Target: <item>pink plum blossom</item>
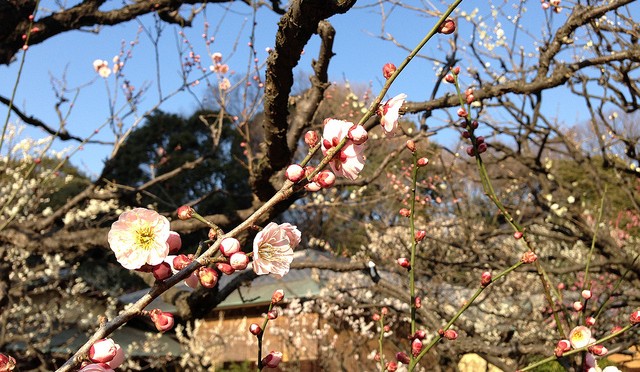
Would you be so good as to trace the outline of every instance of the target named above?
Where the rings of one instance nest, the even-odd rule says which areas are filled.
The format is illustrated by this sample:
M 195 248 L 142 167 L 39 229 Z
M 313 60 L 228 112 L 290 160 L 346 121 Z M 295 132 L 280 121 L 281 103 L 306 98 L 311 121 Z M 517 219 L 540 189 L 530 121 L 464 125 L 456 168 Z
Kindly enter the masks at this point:
M 282 359 L 283 355 L 283 353 L 282 352 L 272 351 L 262 360 L 262 364 L 268 368 L 277 368 Z
M 0 354 L 0 371 L 5 372 L 13 371 L 15 369 L 16 365 L 16 360 L 12 357 L 4 354 Z
M 164 261 L 169 252 L 169 244 L 167 243 L 170 233 L 170 223 L 166 218 L 155 211 L 142 208 L 136 208 L 130 211 L 122 213 L 117 221 L 113 223 L 108 235 L 108 240 L 110 247 L 114 252 L 117 260 L 125 269 L 137 269 L 146 264 L 153 265 L 157 265 Z
M 381 106 L 379 111 L 381 115 L 381 124 L 384 131 L 387 136 L 393 136 L 398 124 L 399 114 L 400 109 L 404 103 L 406 98 L 406 94 L 402 93 L 388 100 L 385 104 Z
M 96 363 L 106 363 L 112 361 L 116 357 L 117 353 L 117 348 L 115 343 L 111 338 L 107 338 L 96 341 L 91 347 L 88 355 L 90 360 Z
M 293 251 L 300 242 L 301 238 L 301 233 L 295 226 L 288 223 L 278 224 L 271 222 L 261 231 L 256 236 L 253 243 L 253 270 L 259 275 L 273 273 L 275 277 L 280 278 L 286 274 L 293 259 Z
M 352 141 L 348 141 L 345 145 L 333 158 L 329 163 L 335 175 L 345 177 L 352 180 L 356 179 L 363 168 L 365 159 L 363 155 L 364 145 L 356 145 Z M 327 119 L 325 122 L 322 140 L 322 153 L 326 156 L 327 152 L 339 144 L 342 139 L 348 135 L 349 131 L 354 125 L 350 122 L 332 119 Z

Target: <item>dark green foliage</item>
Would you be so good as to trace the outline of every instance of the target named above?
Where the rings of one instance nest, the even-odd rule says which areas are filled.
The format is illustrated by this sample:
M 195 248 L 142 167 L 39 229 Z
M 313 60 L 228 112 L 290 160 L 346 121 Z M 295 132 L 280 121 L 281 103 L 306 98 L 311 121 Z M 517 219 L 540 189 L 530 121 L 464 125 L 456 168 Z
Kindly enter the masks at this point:
M 171 211 L 183 204 L 203 198 L 197 206 L 200 213 L 218 213 L 247 207 L 251 201 L 247 170 L 237 160 L 243 158 L 241 143 L 241 138 L 229 122 L 223 123 L 219 143 L 215 146 L 212 140 L 210 126 L 206 125 L 205 120 L 213 126 L 218 114 L 208 111 L 198 111 L 188 118 L 184 118 L 178 115 L 156 111 L 150 116 L 145 124 L 133 131 L 115 157 L 106 164 L 104 174 L 106 180 L 135 188 L 204 156 L 206 160 L 191 169 L 186 169 L 176 176 L 170 177 L 147 188 L 145 193 L 137 193 L 135 203 L 141 205 L 156 204 L 159 211 Z

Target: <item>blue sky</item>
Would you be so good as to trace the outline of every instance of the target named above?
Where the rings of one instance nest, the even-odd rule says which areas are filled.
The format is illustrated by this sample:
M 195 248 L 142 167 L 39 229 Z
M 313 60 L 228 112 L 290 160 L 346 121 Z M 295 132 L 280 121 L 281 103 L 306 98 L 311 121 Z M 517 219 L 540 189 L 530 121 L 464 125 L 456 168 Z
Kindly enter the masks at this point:
M 15 102 L 17 107 L 55 127 L 58 120 L 54 107 L 56 100 L 50 81 L 52 76 L 58 79 L 65 75 L 68 88 L 82 87 L 67 122 L 67 130 L 72 134 L 83 137 L 90 135 L 109 115 L 107 90 L 104 79 L 97 77 L 91 65 L 95 59 L 111 60 L 120 50 L 121 42 L 127 43 L 135 39 L 140 24 L 153 28 L 153 16 L 144 16 L 139 21 L 103 28 L 100 33 L 77 31 L 61 34 L 29 49 Z M 330 19 L 336 30 L 334 50 L 336 54 L 330 65 L 330 80 L 338 82 L 348 80 L 354 84 L 371 85 L 375 96 L 382 85 L 381 67 L 387 62 L 401 63 L 407 52 L 378 37 L 381 33 L 380 7 L 358 3 L 360 7 L 344 15 L 338 15 Z M 251 19 L 251 8 L 241 2 L 228 5 L 208 5 L 205 12 L 196 18 L 193 27 L 185 29 L 185 33 L 203 59 L 208 59 L 202 36 L 204 18 L 210 23 L 209 34 L 218 28 L 210 52 L 220 51 L 232 70 L 245 71 L 250 57 L 248 45 Z M 125 69 L 126 76 L 137 89 L 146 84 L 149 88 L 139 107 L 142 112 L 157 101 L 154 52 L 150 41 L 143 32 L 139 37 L 140 43 L 133 48 L 133 56 Z M 383 32 L 392 34 L 402 44 L 412 47 L 426 34 L 435 21 L 434 18 L 387 6 L 384 13 L 389 16 Z M 427 100 L 435 81 L 435 70 L 432 61 L 416 57 L 405 74 L 401 75 L 389 92 L 390 97 L 404 91 L 412 101 Z M 176 27 L 166 26 L 160 44 L 161 85 L 164 95 L 180 86 L 177 46 L 180 42 Z M 257 17 L 256 48 L 260 62 L 267 58 L 266 48 L 272 46 L 279 17 L 266 9 L 259 9 Z M 109 146 L 88 145 L 71 159 L 73 163 L 91 175 L 97 174 L 109 152 Z M 198 108 L 198 102 L 191 94 L 180 94 L 161 105 L 162 110 L 188 115 Z M 18 61 L 9 66 L 0 66 L 0 94 L 8 98 L 15 81 Z M 491 11 L 515 15 L 517 10 L 506 1 L 493 8 L 488 2 L 474 14 L 488 20 L 490 31 L 495 30 Z M 539 36 L 545 16 L 537 1 L 530 1 L 531 7 L 525 29 Z M 446 48 L 450 37 L 439 35 L 421 53 L 441 60 L 444 54 L 437 46 Z M 319 41 L 316 36 L 307 47 L 298 68 L 308 72 L 312 58 L 316 57 Z M 556 100 L 555 107 L 548 107 L 570 121 L 581 120 L 580 111 L 573 106 L 573 112 Z M 472 14 L 479 2 L 468 2 L 461 5 L 458 11 Z M 522 47 L 533 51 L 535 46 L 522 31 Z M 193 89 L 195 96 L 201 99 L 205 95 L 206 85 L 202 84 Z M 119 90 L 111 76 L 106 81 L 112 94 Z M 25 134 L 40 138 L 44 133 L 39 129 L 29 129 Z M 107 127 L 97 137 L 102 140 L 112 140 Z M 75 147 L 77 142 L 56 143 L 56 148 Z M 505 18 L 500 26 L 509 34 L 511 25 Z M 410 0 L 411 5 L 424 8 L 424 3 Z M 555 15 L 557 23 L 565 19 L 566 14 Z M 4 119 L 7 107 L 1 106 L 0 113 Z M 52 6 L 50 1 L 42 1 L 43 6 Z

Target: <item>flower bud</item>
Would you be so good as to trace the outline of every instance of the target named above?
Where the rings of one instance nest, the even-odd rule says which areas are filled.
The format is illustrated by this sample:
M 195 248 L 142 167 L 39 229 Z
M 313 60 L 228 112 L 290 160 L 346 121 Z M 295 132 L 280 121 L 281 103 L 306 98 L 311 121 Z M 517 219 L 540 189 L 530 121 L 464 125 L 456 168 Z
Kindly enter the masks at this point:
M 455 77 L 451 74 L 447 74 L 445 77 L 445 81 L 452 84 L 455 83 Z
M 207 267 L 202 267 L 198 269 L 198 274 L 199 281 L 202 286 L 206 288 L 214 288 L 218 281 L 218 273 L 213 268 Z
M 360 145 L 365 143 L 368 139 L 368 134 L 365 128 L 361 125 L 354 125 L 353 127 L 349 129 L 348 134 L 349 139 L 356 145 Z
M 456 66 L 451 68 L 451 72 L 455 75 L 459 75 L 460 71 L 460 67 L 458 66 Z
M 423 340 L 426 338 L 427 334 L 425 330 L 417 330 L 413 336 L 413 338 L 421 340 Z
M 272 295 L 271 303 L 274 304 L 276 304 L 280 302 L 284 299 L 285 294 L 283 289 L 277 289 Z
M 470 157 L 474 157 L 475 155 L 475 150 L 473 146 L 469 146 L 466 148 L 466 152 Z
M 249 329 L 252 334 L 256 336 L 262 333 L 262 329 L 261 328 L 258 324 L 254 323 L 252 323 Z
M 583 309 L 583 304 L 579 301 L 575 301 L 572 306 L 573 307 L 575 311 L 579 312 L 580 311 Z
M 166 279 L 172 276 L 172 272 L 171 267 L 168 262 L 163 262 L 159 264 L 154 266 L 153 265 L 152 272 L 153 275 L 156 280 L 161 281 Z
M 285 172 L 285 174 L 286 178 L 292 182 L 296 183 L 301 180 L 305 177 L 305 172 L 303 168 L 299 165 L 297 164 L 292 164 L 290 165 L 289 165 Z
M 414 141 L 412 140 L 407 140 L 406 144 L 406 148 L 409 150 L 413 153 L 416 151 L 416 146 Z
M 382 67 L 383 76 L 385 79 L 389 79 L 396 70 L 397 69 L 395 65 L 392 63 L 387 63 Z
M 314 179 L 314 182 L 321 186 L 323 188 L 328 188 L 332 187 L 335 183 L 336 179 L 336 177 L 334 173 L 328 170 L 324 170 L 320 172 L 319 172 Z
M 248 265 L 250 261 L 246 254 L 243 252 L 237 252 L 232 255 L 229 259 L 229 264 L 236 270 L 245 270 Z
M 465 108 L 461 107 L 457 109 L 457 115 L 460 117 L 466 117 L 468 113 Z
M 316 192 L 320 190 L 322 187 L 321 185 L 316 182 L 310 182 L 304 186 L 305 190 L 312 192 Z
M 382 315 L 385 316 L 387 315 L 389 311 L 387 307 L 382 307 L 381 312 Z
M 401 210 L 400 208 L 399 214 L 404 217 L 410 217 L 411 213 L 411 211 L 410 210 L 406 208 L 402 208 Z
M 418 167 L 423 167 L 429 164 L 429 159 L 425 157 L 422 157 L 418 159 L 417 162 Z
M 310 130 L 305 133 L 304 138 L 305 143 L 310 147 L 313 147 L 317 145 L 319 138 L 317 132 Z
M 5 355 L 0 353 L 0 371 L 8 371 L 6 372 L 12 371 L 15 369 L 16 363 L 15 359 L 13 357 Z
M 193 255 L 188 255 L 180 254 L 182 255 L 177 255 L 173 260 L 173 268 L 176 270 L 181 270 L 183 269 L 193 262 Z
M 442 34 L 449 34 L 453 33 L 456 29 L 456 24 L 454 20 L 450 18 L 448 18 L 438 27 L 438 32 Z
M 409 365 L 408 364 L 410 363 L 410 359 L 408 355 L 404 352 L 397 352 L 396 355 L 396 360 L 401 363 Z
M 483 272 L 481 276 L 481 285 L 482 287 L 486 287 L 490 284 L 491 284 L 492 279 L 492 275 L 491 273 L 487 271 L 488 272 Z
M 583 298 L 587 300 L 591 298 L 592 296 L 592 294 L 590 290 L 583 290 L 581 293 L 581 295 Z
M 571 350 L 571 344 L 569 340 L 563 339 L 558 342 L 557 347 L 563 351 L 567 351 Z
M 276 309 L 273 309 L 267 313 L 269 320 L 273 320 L 277 319 L 278 315 L 278 313 Z
M 169 245 L 169 254 L 174 254 L 178 252 L 181 249 L 182 245 L 181 237 L 180 237 L 179 233 L 172 231 L 171 230 L 169 236 L 167 240 L 167 244 Z
M 521 239 L 523 236 L 523 232 L 521 231 L 516 231 L 513 235 L 515 239 Z
M 412 355 L 415 357 L 419 355 L 421 351 L 423 346 L 422 341 L 416 338 L 412 341 L 411 348 Z
M 421 297 L 417 296 L 416 296 L 414 300 L 414 305 L 416 309 L 422 308 L 421 307 Z
M 521 258 L 521 261 L 526 264 L 532 263 L 536 261 L 537 259 L 537 255 L 531 251 L 527 251 L 529 252 L 525 252 Z
M 262 359 L 262 364 L 268 368 L 277 368 L 282 359 L 283 354 L 281 352 L 271 351 L 269 354 Z
M 478 151 L 479 154 L 486 152 L 488 145 L 485 143 L 481 143 L 477 145 Z
M 394 372 L 397 371 L 398 366 L 396 362 L 391 361 L 386 363 L 386 370 L 390 372 Z
M 380 321 L 381 317 L 380 314 L 376 313 L 375 312 L 372 316 L 372 320 L 376 322 Z
M 230 264 L 222 262 L 218 262 L 220 263 L 216 263 L 216 268 L 221 272 L 226 275 L 230 275 L 234 273 L 236 271 L 235 270 Z
M 458 334 L 455 330 L 449 329 L 445 331 L 444 330 L 443 337 L 449 340 L 455 340 L 458 338 Z
M 165 332 L 173 328 L 174 322 L 174 317 L 172 313 L 164 312 L 159 309 L 154 309 L 150 311 L 150 317 L 154 324 L 157 330 L 161 332 Z
M 426 231 L 423 230 L 419 230 L 415 232 L 414 237 L 415 241 L 418 242 L 422 241 L 426 236 Z
M 91 347 L 88 356 L 91 361 L 98 363 L 106 363 L 114 359 L 115 355 L 116 357 L 117 350 L 115 342 L 111 338 L 107 338 L 96 341 Z
M 406 258 L 406 257 L 402 257 L 397 259 L 397 263 L 402 267 L 408 269 L 411 267 L 409 259 Z
M 179 219 L 182 220 L 187 220 L 191 218 L 195 212 L 195 211 L 192 207 L 185 205 L 183 205 L 177 209 L 177 214 Z
M 629 319 L 631 324 L 636 324 L 640 323 L 640 310 L 636 310 L 631 314 Z
M 596 322 L 596 319 L 593 317 L 589 317 L 585 318 L 585 325 L 589 326 L 593 326 Z
M 376 352 L 376 353 L 373 358 L 374 361 L 378 362 L 382 361 L 381 360 L 380 354 Z
M 598 344 L 589 347 L 589 351 L 593 354 L 597 356 L 603 356 L 607 354 L 608 353 L 608 349 L 602 345 Z
M 473 103 L 475 100 L 475 96 L 472 94 L 468 94 L 470 95 L 466 95 L 465 100 L 466 98 L 466 103 L 469 104 Z
M 221 242 L 219 248 L 220 251 L 224 256 L 229 257 L 235 253 L 236 253 L 240 251 L 240 244 L 238 240 L 234 238 L 230 237 L 228 238 L 224 238 Z

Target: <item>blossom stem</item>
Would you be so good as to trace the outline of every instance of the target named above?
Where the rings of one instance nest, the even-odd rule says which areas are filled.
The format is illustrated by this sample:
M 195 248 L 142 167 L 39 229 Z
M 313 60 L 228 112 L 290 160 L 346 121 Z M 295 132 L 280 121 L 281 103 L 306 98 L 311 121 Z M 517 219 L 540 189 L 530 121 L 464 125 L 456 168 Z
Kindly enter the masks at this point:
M 410 221 L 411 254 L 410 261 L 409 276 L 410 284 L 410 302 L 411 335 L 416 333 L 416 308 L 415 299 L 416 301 L 415 288 L 416 246 L 417 244 L 415 237 L 415 213 L 416 215 L 415 207 L 416 191 L 418 167 L 417 162 L 418 157 L 416 151 L 412 151 L 413 161 L 411 192 L 411 201 L 410 208 L 411 212 L 409 221 Z
M 384 314 L 381 314 L 379 322 L 380 329 L 380 333 L 378 341 L 379 348 L 380 362 L 380 372 L 384 372 L 385 368 L 384 362 L 383 347 L 384 325 Z

